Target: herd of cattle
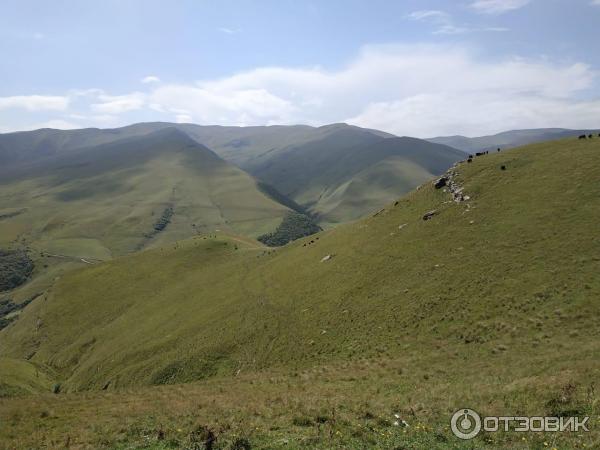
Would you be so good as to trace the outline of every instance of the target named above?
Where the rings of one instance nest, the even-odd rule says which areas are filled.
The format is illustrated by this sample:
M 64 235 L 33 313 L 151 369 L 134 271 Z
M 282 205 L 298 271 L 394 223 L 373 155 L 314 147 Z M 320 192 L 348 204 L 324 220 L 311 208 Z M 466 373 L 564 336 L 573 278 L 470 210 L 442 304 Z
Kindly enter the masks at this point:
M 474 156 L 481 156 L 489 154 L 489 151 L 484 151 L 480 152 L 476 152 L 475 155 L 469 154 L 468 157 L 467 162 L 470 163 L 472 162 Z M 591 139 L 595 136 L 592 134 L 583 134 L 578 137 L 579 140 L 587 139 Z M 499 152 L 502 150 L 498 147 L 497 152 Z M 598 137 L 600 138 L 600 133 L 598 133 Z
M 472 162 L 474 156 L 481 156 L 489 154 L 489 151 L 484 151 L 480 152 L 476 152 L 475 155 L 469 154 L 468 157 L 467 162 L 470 163 Z M 497 152 L 499 152 L 502 150 L 499 148 L 497 148 Z

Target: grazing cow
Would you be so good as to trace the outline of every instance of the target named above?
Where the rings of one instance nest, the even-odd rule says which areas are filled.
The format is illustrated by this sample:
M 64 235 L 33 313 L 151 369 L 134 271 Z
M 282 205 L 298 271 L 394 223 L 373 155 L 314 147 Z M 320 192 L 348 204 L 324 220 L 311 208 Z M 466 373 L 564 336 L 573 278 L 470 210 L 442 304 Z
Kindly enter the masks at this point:
M 470 159 L 467 159 L 467 163 L 472 163 L 472 158 L 468 158 Z
M 590 133 L 588 136 L 589 139 L 592 139 L 593 137 L 592 133 L 591 135 Z
M 506 170 L 506 166 L 504 165 L 502 165 L 501 168 L 501 170 L 504 170 L 502 171 Z
M 448 180 L 447 177 L 442 177 L 438 179 L 434 184 L 435 189 L 439 189 L 445 186 L 446 186 Z
M 499 148 L 497 148 L 497 152 L 500 152 L 502 150 Z
M 481 156 L 485 154 L 485 152 L 476 152 L 475 156 Z
M 588 137 L 584 134 L 585 135 L 580 135 L 579 138 L 580 140 L 585 139 Z

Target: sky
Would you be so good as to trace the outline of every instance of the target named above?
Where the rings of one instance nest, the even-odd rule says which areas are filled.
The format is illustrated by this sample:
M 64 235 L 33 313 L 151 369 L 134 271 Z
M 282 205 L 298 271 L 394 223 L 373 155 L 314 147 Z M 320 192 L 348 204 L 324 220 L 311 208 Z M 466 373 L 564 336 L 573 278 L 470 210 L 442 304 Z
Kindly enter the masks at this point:
M 0 0 L 0 133 L 49 127 L 65 129 L 89 127 L 111 128 L 144 121 L 160 121 L 228 125 L 324 124 L 343 122 L 409 136 L 424 137 L 460 134 L 473 137 L 513 129 L 550 127 L 600 128 L 600 0 L 223 0 L 215 1 L 201 0 Z

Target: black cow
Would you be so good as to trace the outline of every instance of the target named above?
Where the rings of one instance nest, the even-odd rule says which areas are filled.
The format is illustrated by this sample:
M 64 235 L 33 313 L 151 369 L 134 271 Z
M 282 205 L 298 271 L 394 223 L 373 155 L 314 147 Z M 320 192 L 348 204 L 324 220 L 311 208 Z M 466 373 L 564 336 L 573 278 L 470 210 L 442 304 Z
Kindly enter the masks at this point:
M 497 152 L 500 152 L 502 150 L 499 148 L 497 148 Z
M 592 139 L 593 137 L 592 133 L 591 135 L 590 133 L 588 136 L 589 139 Z
M 588 137 L 584 134 L 585 135 L 580 135 L 579 138 L 580 140 L 585 139 Z

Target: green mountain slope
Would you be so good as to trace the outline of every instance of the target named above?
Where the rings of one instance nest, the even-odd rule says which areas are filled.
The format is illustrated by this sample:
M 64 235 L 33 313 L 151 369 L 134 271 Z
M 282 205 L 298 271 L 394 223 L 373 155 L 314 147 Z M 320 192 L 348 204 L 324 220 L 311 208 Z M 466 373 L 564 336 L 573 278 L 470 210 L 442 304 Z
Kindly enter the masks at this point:
M 246 167 L 249 172 L 277 188 L 282 193 L 303 206 L 318 217 L 322 223 L 338 223 L 356 219 L 374 211 L 434 176 L 443 172 L 455 162 L 464 158 L 464 153 L 446 146 L 429 143 L 422 140 L 404 137 L 382 138 L 358 129 L 342 127 L 324 138 L 297 147 L 293 146 L 253 166 Z
M 83 389 L 117 391 L 97 397 L 64 397 L 77 404 L 87 421 L 104 425 L 91 434 L 109 443 L 141 442 L 163 449 L 160 438 L 149 437 L 147 430 L 166 429 L 167 435 L 184 446 L 191 441 L 177 429 L 190 430 L 196 420 L 215 428 L 224 444 L 242 435 L 261 448 L 396 448 L 524 448 L 543 448 L 546 441 L 563 448 L 600 443 L 598 433 L 549 435 L 485 434 L 470 443 L 461 443 L 448 432 L 448 418 L 457 408 L 468 406 L 488 414 L 588 414 L 596 422 L 598 397 L 592 385 L 600 374 L 597 359 L 599 349 L 600 245 L 596 224 L 600 213 L 600 141 L 582 142 L 572 139 L 483 156 L 458 166 L 453 178 L 471 199 L 458 203 L 428 183 L 368 219 L 334 228 L 273 251 L 240 244 L 225 237 L 191 239 L 66 274 L 45 295 L 25 308 L 19 319 L 0 332 L 0 355 L 43 367 L 67 391 Z M 75 418 L 63 425 L 57 420 L 37 423 L 52 437 L 68 424 L 70 432 L 90 440 L 90 431 L 74 431 Z M 126 436 L 116 433 L 110 410 L 135 421 L 139 434 L 133 428 Z M 6 402 L 6 418 L 17 408 L 35 413 L 42 403 L 28 399 Z M 141 390 L 139 386 L 208 380 L 206 384 L 174 387 L 169 390 Z M 394 412 L 409 420 L 411 429 L 393 427 Z M 33 426 L 24 420 L 16 420 L 17 428 L 27 431 Z M 44 400 L 60 411 L 60 402 Z M 127 386 L 138 386 L 138 391 L 119 390 Z M 430 220 L 423 220 L 424 213 L 434 211 Z
M 55 159 L 74 157 L 83 151 L 88 153 L 99 144 L 117 145 L 125 139 L 137 138 L 169 128 L 176 128 L 228 161 L 236 165 L 270 186 L 268 190 L 277 201 L 288 206 L 299 205 L 293 208 L 306 210 L 318 216 L 322 224 L 334 224 L 357 219 L 380 208 L 393 199 L 407 192 L 431 176 L 445 170 L 454 162 L 464 158 L 464 154 L 451 148 L 439 146 L 415 139 L 397 138 L 387 133 L 341 124 L 334 124 L 320 127 L 298 126 L 239 127 L 203 126 L 192 124 L 142 123 L 112 130 L 89 129 L 66 131 L 48 130 L 0 135 L 0 159 L 5 161 L 4 169 L 0 169 L 0 177 L 9 176 L 16 171 L 24 173 L 32 169 L 32 164 L 47 165 Z

